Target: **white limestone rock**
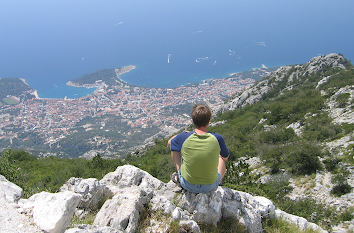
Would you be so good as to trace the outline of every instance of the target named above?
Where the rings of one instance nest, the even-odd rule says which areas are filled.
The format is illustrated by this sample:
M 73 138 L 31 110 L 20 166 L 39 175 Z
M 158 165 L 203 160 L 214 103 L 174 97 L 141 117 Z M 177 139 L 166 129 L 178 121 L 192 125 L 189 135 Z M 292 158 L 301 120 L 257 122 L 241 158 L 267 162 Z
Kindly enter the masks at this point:
M 64 232 L 70 223 L 73 216 L 74 212 L 80 201 L 81 195 L 68 191 L 57 193 L 42 192 L 32 196 L 27 200 L 22 200 L 19 204 L 22 208 L 27 209 L 27 213 L 31 213 L 33 215 L 34 223 L 44 231 L 51 233 L 59 233 Z
M 0 196 L 0 232 L 3 233 L 20 233 L 24 232 L 29 233 L 37 233 L 42 232 L 33 222 L 33 218 L 30 217 L 19 213 L 18 212 L 14 203 L 10 203 L 5 197 L 1 198 Z
M 66 230 L 65 233 L 124 233 L 124 232 L 111 227 L 92 225 L 83 224 L 83 225 L 76 226 L 75 228 L 71 228 Z
M 151 200 L 150 202 L 152 211 L 162 210 L 165 214 L 169 214 L 173 212 L 173 211 L 176 207 L 173 203 L 164 196 L 162 195 L 155 195 Z
M 260 196 L 256 196 L 253 200 L 253 204 L 254 208 L 258 210 L 263 219 L 270 218 L 274 218 L 275 214 L 275 207 L 272 201 L 264 197 Z
M 138 186 L 147 193 L 156 190 L 161 189 L 165 184 L 148 173 L 136 167 L 129 165 L 119 166 L 114 172 L 111 172 L 104 176 L 100 181 L 101 184 L 107 186 L 113 194 L 117 193 L 120 188 L 129 187 L 133 185 Z
M 12 183 L 7 180 L 4 176 L 0 175 L 0 198 L 3 197 L 4 197 L 7 202 L 13 203 L 17 203 L 17 202 L 20 198 L 22 194 L 22 188 L 21 188 L 15 184 Z
M 279 219 L 282 219 L 290 223 L 294 224 L 302 230 L 311 229 L 318 231 L 322 233 L 326 233 L 328 232 L 322 229 L 322 228 L 315 224 L 307 221 L 305 218 L 289 214 L 281 210 L 277 209 L 275 211 L 275 217 Z
M 305 71 L 305 73 L 312 74 L 312 73 L 316 73 L 327 67 L 339 68 L 340 69 L 345 69 L 344 65 L 345 59 L 343 56 L 335 53 L 330 53 L 330 54 L 319 56 L 312 58 L 309 62 L 304 65 Z
M 71 191 L 80 194 L 82 198 L 79 204 L 78 208 L 93 210 L 98 210 L 106 199 L 112 195 L 110 191 L 106 186 L 101 184 L 97 179 L 93 178 L 86 179 L 71 177 L 60 189 L 60 191 Z
M 199 233 L 201 232 L 199 227 L 197 223 L 195 221 L 191 220 L 182 220 L 184 221 L 180 221 L 179 226 L 181 227 L 186 226 L 190 227 L 193 233 Z
M 266 218 L 274 216 L 274 210 L 275 208 L 271 201 L 265 198 L 258 197 L 256 198 L 249 194 L 222 187 L 218 187 L 218 189 L 207 194 L 197 194 L 186 192 L 177 200 L 179 209 L 175 209 L 172 214 L 173 218 L 180 219 L 188 219 L 188 214 L 183 213 L 183 211 L 187 211 L 190 215 L 193 221 L 216 225 L 223 218 L 231 218 L 238 219 L 246 228 L 248 232 L 255 233 L 262 232 L 262 217 Z
M 193 220 L 209 224 L 217 225 L 220 220 L 222 216 L 221 207 L 222 209 L 222 198 L 221 193 L 216 191 L 212 191 L 207 194 L 200 193 L 196 194 L 190 192 L 186 192 L 182 195 L 178 205 L 181 208 L 188 211 L 189 213 L 193 214 Z
M 137 228 L 140 214 L 143 209 L 145 204 L 151 199 L 142 189 L 136 186 L 129 187 L 123 188 L 116 192 L 115 196 L 111 199 L 106 201 L 100 210 L 97 214 L 93 224 L 103 226 L 108 226 L 127 233 L 134 233 Z
M 301 136 L 302 134 L 303 127 L 302 127 L 300 122 L 295 122 L 293 123 L 292 123 L 288 126 L 285 128 L 292 128 L 297 136 Z
M 172 215 L 172 220 L 176 221 L 181 219 L 182 217 L 182 209 L 178 207 L 176 207 L 173 211 L 171 217 Z
M 217 191 L 221 192 L 223 199 L 223 205 L 222 210 L 223 218 L 231 218 L 238 219 L 241 224 L 245 226 L 248 232 L 254 233 L 263 232 L 262 223 L 262 217 L 260 212 L 256 209 L 258 202 L 254 200 L 253 196 L 247 193 L 242 192 L 222 187 L 219 187 Z

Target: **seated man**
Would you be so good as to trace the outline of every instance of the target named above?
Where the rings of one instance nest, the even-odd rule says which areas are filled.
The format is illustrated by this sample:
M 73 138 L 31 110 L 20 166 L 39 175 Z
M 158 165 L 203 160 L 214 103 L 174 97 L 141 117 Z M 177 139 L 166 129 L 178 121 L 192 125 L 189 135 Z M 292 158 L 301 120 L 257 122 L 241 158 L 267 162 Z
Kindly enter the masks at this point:
M 173 137 L 168 141 L 171 151 L 171 156 L 177 170 L 177 174 L 171 179 L 175 182 L 179 182 L 182 188 L 194 193 L 206 193 L 212 190 L 216 190 L 219 184 L 223 178 L 226 172 L 226 168 L 225 164 L 229 156 L 229 152 L 221 135 L 215 133 L 211 133 L 207 131 L 212 113 L 210 109 L 207 105 L 194 105 L 192 112 L 192 118 L 195 128 L 195 130 L 191 132 L 183 132 Z

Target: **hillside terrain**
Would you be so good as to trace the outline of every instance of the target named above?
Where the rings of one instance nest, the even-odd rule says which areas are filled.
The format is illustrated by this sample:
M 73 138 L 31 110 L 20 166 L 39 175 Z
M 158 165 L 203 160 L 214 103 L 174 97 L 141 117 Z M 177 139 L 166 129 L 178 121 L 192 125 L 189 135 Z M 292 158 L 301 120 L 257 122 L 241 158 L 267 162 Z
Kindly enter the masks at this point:
M 26 83 L 24 79 L 8 78 L 0 78 L 0 107 L 6 105 L 16 105 L 22 101 L 29 99 L 34 98 L 36 94 L 34 90 L 30 88 L 30 86 Z
M 294 215 L 300 216 L 332 232 L 351 232 L 354 228 L 353 214 L 354 210 L 354 168 L 353 140 L 354 134 L 353 98 L 354 92 L 354 69 L 351 63 L 338 53 L 313 58 L 307 64 L 281 67 L 249 88 L 235 95 L 224 104 L 218 107 L 219 111 L 214 118 L 210 129 L 223 135 L 230 151 L 227 173 L 222 187 L 249 193 L 255 196 L 263 196 L 271 200 L 278 209 Z M 39 191 L 44 190 L 55 192 L 71 177 L 95 177 L 99 180 L 108 172 L 123 164 L 130 164 L 145 170 L 153 176 L 167 183 L 170 175 L 174 170 L 167 146 L 167 139 L 155 140 L 156 144 L 137 156 L 129 156 L 123 160 L 106 160 L 97 155 L 92 160 L 47 158 L 36 158 L 24 152 L 12 151 L 3 152 L 0 161 L 0 171 L 8 180 L 17 184 L 23 188 L 25 197 L 29 197 Z M 299 227 L 301 221 L 297 219 Z

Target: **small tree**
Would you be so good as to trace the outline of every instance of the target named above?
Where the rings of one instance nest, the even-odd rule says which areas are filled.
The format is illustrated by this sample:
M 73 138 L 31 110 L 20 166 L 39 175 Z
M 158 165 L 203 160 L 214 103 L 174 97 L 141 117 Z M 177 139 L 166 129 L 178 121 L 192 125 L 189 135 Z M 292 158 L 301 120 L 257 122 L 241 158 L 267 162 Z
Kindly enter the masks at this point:
M 104 163 L 102 157 L 98 154 L 94 157 L 93 158 L 90 164 L 91 166 L 91 168 L 98 168 L 100 169 L 104 167 Z

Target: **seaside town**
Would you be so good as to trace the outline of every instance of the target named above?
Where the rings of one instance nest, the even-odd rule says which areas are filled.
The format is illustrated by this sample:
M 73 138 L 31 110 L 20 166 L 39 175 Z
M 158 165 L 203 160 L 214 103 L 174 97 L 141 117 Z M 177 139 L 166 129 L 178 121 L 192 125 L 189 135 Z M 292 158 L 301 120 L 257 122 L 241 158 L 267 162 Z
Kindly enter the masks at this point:
M 197 84 L 192 84 L 175 88 L 147 88 L 130 85 L 119 78 L 120 73 L 116 71 L 114 77 L 109 78 L 115 80 L 114 85 L 110 82 L 103 80 L 95 80 L 96 90 L 90 95 L 76 99 L 41 99 L 36 95 L 32 95 L 32 98 L 17 96 L 13 96 L 20 100 L 16 104 L 0 106 L 0 148 L 13 147 L 36 151 L 51 151 L 41 156 L 53 155 L 68 157 L 91 156 L 99 152 L 107 156 L 122 156 L 152 142 L 156 137 L 169 135 L 191 124 L 190 115 L 191 107 L 196 103 L 207 103 L 215 110 L 227 99 L 243 89 L 248 87 L 255 82 L 254 75 L 260 78 L 269 75 L 270 71 L 265 68 L 258 68 L 246 74 L 253 74 L 252 78 L 248 77 L 242 73 L 233 74 L 227 78 L 205 80 Z M 70 85 L 86 86 L 72 81 Z M 69 143 L 71 149 L 67 150 Z M 32 93 L 37 93 L 31 89 Z

